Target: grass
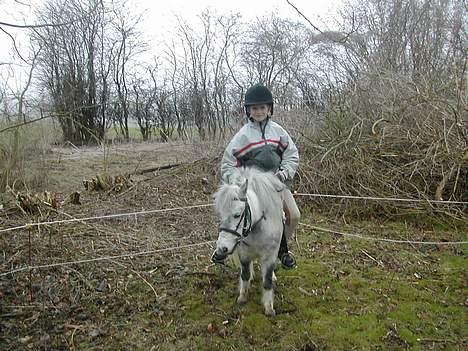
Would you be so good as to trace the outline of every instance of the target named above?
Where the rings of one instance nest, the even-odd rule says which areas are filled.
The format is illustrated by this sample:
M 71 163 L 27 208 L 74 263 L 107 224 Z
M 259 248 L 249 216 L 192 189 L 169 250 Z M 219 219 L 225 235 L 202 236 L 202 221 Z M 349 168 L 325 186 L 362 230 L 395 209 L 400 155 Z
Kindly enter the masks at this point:
M 217 346 L 221 349 L 229 349 L 232 344 L 241 349 L 304 349 L 311 348 L 337 350 L 401 349 L 407 347 L 417 350 L 425 350 L 432 347 L 419 340 L 444 340 L 442 349 L 461 344 L 462 337 L 467 334 L 463 327 L 463 301 L 457 293 L 460 288 L 461 279 L 457 277 L 458 273 L 451 273 L 438 277 L 439 283 L 435 287 L 430 277 L 420 283 L 404 272 L 395 275 L 390 283 L 390 274 L 379 268 L 365 269 L 365 273 L 355 267 L 342 265 L 345 275 L 331 275 L 326 263 L 313 259 L 299 261 L 299 269 L 292 272 L 279 271 L 276 299 L 277 318 L 268 318 L 263 316 L 259 291 L 254 291 L 248 304 L 242 308 L 234 305 L 236 281 L 228 282 L 210 296 L 200 297 L 200 292 L 189 287 L 202 285 L 200 279 L 187 281 L 186 289 L 179 300 L 184 307 L 180 315 L 191 334 L 181 338 L 195 343 L 195 350 L 206 344 L 207 339 L 211 340 L 209 325 L 217 326 L 217 332 L 223 335 L 224 342 Z M 440 259 L 442 265 L 446 264 L 450 256 L 442 255 Z M 444 295 L 445 287 L 453 289 L 454 295 Z M 459 261 L 454 267 L 461 270 L 462 266 Z M 194 333 L 205 336 L 192 339 Z M 230 322 L 224 327 L 223 321 Z M 440 344 L 433 347 L 439 350 Z
M 138 126 L 129 126 L 128 131 L 130 140 L 143 140 L 142 135 Z M 118 139 L 123 140 L 123 137 L 119 130 L 115 128 L 110 128 L 106 131 L 105 136 L 107 140 L 111 140 Z
M 258 268 L 246 306 L 236 305 L 238 283 L 237 270 L 209 265 L 210 247 L 202 247 L 189 251 L 50 269 L 0 278 L 0 349 L 150 350 L 465 350 L 468 345 L 466 322 L 466 246 L 422 246 L 398 245 L 351 239 L 315 232 L 300 226 L 297 243 L 291 245 L 297 257 L 299 268 L 290 272 L 278 268 L 275 301 L 276 317 L 270 318 L 263 314 Z M 151 245 L 168 245 L 168 239 L 181 244 L 185 240 L 202 241 L 215 235 L 215 227 L 205 212 L 193 218 L 193 212 L 186 211 L 172 215 L 138 218 L 138 224 L 123 220 L 57 227 L 50 245 L 47 238 L 48 228 L 34 235 L 33 264 L 146 250 Z M 206 175 L 214 188 L 217 184 L 210 163 L 197 170 L 185 168 L 165 182 L 156 178 L 142 182 L 124 197 L 103 194 L 83 193 L 83 206 L 60 208 L 75 217 L 84 217 L 88 208 L 90 215 L 118 208 L 166 208 L 193 202 L 191 197 L 198 199 L 209 197 L 213 189 L 200 187 L 200 175 Z M 393 222 L 377 220 L 359 221 L 351 217 L 342 222 L 307 210 L 302 203 L 303 222 L 353 232 L 397 239 L 432 240 L 466 240 L 467 224 L 452 226 L 440 221 L 429 223 L 421 216 Z M 3 270 L 27 264 L 27 232 L 19 232 L 0 238 L 0 248 L 4 253 Z M 93 160 L 60 161 L 68 178 L 78 174 L 78 168 L 87 168 L 91 175 L 97 173 L 96 165 L 92 166 Z M 113 154 L 108 162 L 131 163 Z M 156 237 L 145 245 L 149 232 Z M 33 301 L 29 300 L 29 288 L 33 293 Z M 105 289 L 97 289 L 104 282 Z
M 0 321 L 8 332 L 6 340 L 13 349 L 64 348 L 78 350 L 110 350 L 121 349 L 144 350 L 425 350 L 465 350 L 467 345 L 466 310 L 466 247 L 442 246 L 417 247 L 351 239 L 315 232 L 302 227 L 298 232 L 298 243 L 291 244 L 298 260 L 299 269 L 288 271 L 278 268 L 275 298 L 276 317 L 266 317 L 263 313 L 258 266 L 247 304 L 241 307 L 236 304 L 238 284 L 237 269 L 214 266 L 209 264 L 210 249 L 206 247 L 152 258 L 105 262 L 97 266 L 85 265 L 33 273 L 33 285 L 39 285 L 41 290 L 35 292 L 35 303 L 21 312 L 21 318 L 8 325 L 8 319 Z M 383 226 L 370 222 L 353 222 L 343 226 L 343 231 L 351 231 L 351 227 L 359 227 L 369 235 L 373 235 L 369 228 L 379 226 L 379 237 L 407 236 L 406 230 L 415 232 L 416 227 L 390 222 Z M 10 283 L 11 289 L 19 289 L 17 294 L 11 295 L 0 280 L 5 305 L 28 305 L 27 274 L 19 281 L 26 285 L 20 289 L 16 281 Z M 434 239 L 466 240 L 466 228 L 457 230 L 442 227 L 439 231 L 424 233 Z M 303 222 L 318 223 L 326 220 L 303 210 Z M 46 290 L 51 281 L 61 282 L 54 290 Z M 107 289 L 95 291 L 102 281 L 106 282 Z M 70 251 L 79 259 L 82 255 L 72 246 Z M 86 230 L 85 226 L 76 229 L 76 233 Z
M 276 299 L 277 318 L 263 317 L 259 291 L 253 293 L 247 306 L 240 308 L 234 305 L 236 283 L 235 279 L 223 289 L 218 289 L 214 302 L 197 305 L 191 312 L 197 314 L 193 322 L 221 324 L 224 317 L 218 318 L 212 306 L 219 306 L 229 318 L 233 313 L 237 322 L 227 328 L 227 341 L 224 346 L 230 345 L 231 340 L 245 340 L 240 349 L 273 349 L 290 350 L 309 349 L 342 350 L 398 350 L 406 348 L 416 350 L 451 350 L 466 346 L 467 331 L 464 310 L 464 283 L 467 277 L 463 270 L 466 265 L 466 252 L 453 252 L 449 249 L 442 249 L 424 253 L 409 247 L 385 245 L 385 251 L 378 252 L 382 247 L 379 243 L 359 242 L 331 238 L 317 239 L 303 232 L 301 237 L 304 250 L 299 260 L 299 269 L 292 271 L 279 270 Z M 363 255 L 362 250 L 370 252 L 383 263 L 377 264 Z M 196 291 L 190 291 L 186 297 L 196 295 Z M 315 254 L 307 254 L 307 247 Z
M 26 164 L 33 159 L 38 160 L 43 159 L 50 151 L 50 145 L 54 143 L 57 139 L 57 130 L 55 126 L 48 121 L 34 123 L 34 126 L 25 126 L 0 133 L 0 192 L 7 186 L 14 186 L 21 188 L 32 188 L 39 187 L 46 181 L 47 173 L 44 167 L 39 167 L 39 169 L 29 170 Z
M 237 288 L 237 273 L 215 267 L 208 271 L 199 271 L 205 262 L 188 262 L 175 273 L 168 262 L 166 273 L 153 278 L 147 277 L 158 292 L 157 297 L 151 292 L 147 284 L 135 276 L 126 279 L 126 290 L 108 297 L 88 301 L 83 307 L 91 317 L 92 325 L 106 332 L 95 339 L 80 331 L 75 334 L 74 348 L 83 350 L 93 348 L 113 349 L 200 350 L 348 350 L 461 350 L 466 346 L 467 338 L 464 292 L 466 279 L 466 253 L 455 254 L 449 249 L 434 250 L 429 253 L 416 252 L 416 260 L 412 248 L 386 245 L 387 251 L 382 254 L 382 265 L 360 255 L 362 249 L 368 252 L 379 249 L 379 245 L 329 238 L 321 239 L 310 233 L 301 232 L 302 250 L 298 257 L 299 268 L 292 271 L 278 270 L 275 304 L 277 315 L 274 319 L 263 315 L 259 277 L 255 277 L 248 303 L 243 306 L 236 306 Z M 386 260 L 389 254 L 393 256 L 397 266 Z
M 173 141 L 184 140 L 186 139 L 195 142 L 203 141 L 202 140 L 196 127 L 187 127 L 187 125 L 184 129 L 184 133 L 185 137 L 181 138 L 175 127 L 172 134 L 169 139 L 169 141 Z M 117 127 L 113 127 L 106 130 L 105 137 L 108 142 L 112 142 L 116 141 L 125 142 L 123 136 L 120 131 Z M 133 124 L 128 127 L 129 133 L 129 139 L 136 142 L 143 141 L 143 138 L 139 126 L 135 124 Z M 148 141 L 161 142 L 160 128 L 151 128 L 151 135 Z M 228 128 L 223 132 L 229 136 L 234 132 Z M 218 139 L 223 139 L 224 137 L 220 135 L 221 131 L 222 130 L 218 130 L 216 137 Z M 206 136 L 206 140 L 210 140 L 210 137 L 206 128 L 205 132 Z

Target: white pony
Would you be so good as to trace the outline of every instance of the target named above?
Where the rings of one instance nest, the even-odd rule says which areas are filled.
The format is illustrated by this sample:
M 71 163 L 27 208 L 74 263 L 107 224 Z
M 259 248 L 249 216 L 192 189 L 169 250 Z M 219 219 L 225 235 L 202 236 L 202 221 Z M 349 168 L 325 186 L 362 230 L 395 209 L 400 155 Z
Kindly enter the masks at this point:
M 240 170 L 240 185 L 222 184 L 214 196 L 216 212 L 220 220 L 219 233 L 216 250 L 212 258 L 214 262 L 224 261 L 227 255 L 237 253 L 241 266 L 240 276 L 238 304 L 246 304 L 248 291 L 253 275 L 253 260 L 257 259 L 261 265 L 263 285 L 263 293 L 262 298 L 265 314 L 271 316 L 275 315 L 273 303 L 273 282 L 277 278 L 273 275 L 283 230 L 283 193 L 284 185 L 271 173 L 265 173 L 253 168 Z

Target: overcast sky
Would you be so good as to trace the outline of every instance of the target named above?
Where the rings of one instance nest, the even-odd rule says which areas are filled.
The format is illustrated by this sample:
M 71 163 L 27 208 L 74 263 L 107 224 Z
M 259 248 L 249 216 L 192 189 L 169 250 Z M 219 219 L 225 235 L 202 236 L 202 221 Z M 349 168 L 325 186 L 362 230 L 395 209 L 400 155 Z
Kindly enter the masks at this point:
M 248 20 L 274 13 L 280 17 L 293 19 L 305 22 L 291 6 L 284 0 L 237 0 L 231 1 L 211 0 L 128 0 L 135 13 L 143 13 L 140 29 L 152 47 L 157 47 L 158 43 L 169 38 L 177 22 L 176 16 L 180 16 L 190 24 L 196 23 L 198 15 L 205 9 L 210 9 L 214 14 L 239 13 L 243 18 Z M 39 0 L 0 0 L 0 22 L 19 24 L 35 24 L 34 12 L 45 1 Z M 328 18 L 335 12 L 343 0 L 290 0 L 302 13 L 315 23 L 322 27 L 325 22 L 331 23 Z M 0 31 L 0 62 L 11 62 L 10 51 L 11 53 L 11 39 L 4 33 Z M 3 27 L 17 39 L 17 44 L 27 58 L 25 38 L 23 34 L 25 30 Z M 0 71 L 6 67 L 0 66 Z
M 302 21 L 302 19 L 294 9 L 288 4 L 286 0 L 236 0 L 232 1 L 206 0 L 189 1 L 185 0 L 169 0 L 165 1 L 157 0 L 133 0 L 137 7 L 147 10 L 144 26 L 147 30 L 147 32 L 157 36 L 159 31 L 164 32 L 173 28 L 176 22 L 175 15 L 179 15 L 190 21 L 195 21 L 197 15 L 207 8 L 214 12 L 219 14 L 230 13 L 240 13 L 245 19 L 253 19 L 271 14 L 273 12 L 281 17 L 296 19 Z M 336 11 L 336 7 L 343 1 L 337 0 L 289 0 L 306 16 L 312 20 L 316 20 L 319 16 L 323 18 Z

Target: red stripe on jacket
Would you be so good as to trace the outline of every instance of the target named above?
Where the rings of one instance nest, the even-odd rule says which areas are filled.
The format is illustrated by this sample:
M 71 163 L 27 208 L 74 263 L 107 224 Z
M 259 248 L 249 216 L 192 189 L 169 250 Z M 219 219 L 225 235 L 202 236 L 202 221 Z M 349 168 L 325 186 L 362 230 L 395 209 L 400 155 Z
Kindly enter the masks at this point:
M 234 153 L 234 155 L 235 157 L 246 150 L 254 146 L 264 143 L 269 142 L 274 143 L 279 145 L 284 149 L 286 149 L 286 146 L 282 144 L 281 143 L 279 140 L 267 139 L 257 142 L 254 142 L 247 145 L 241 149 Z

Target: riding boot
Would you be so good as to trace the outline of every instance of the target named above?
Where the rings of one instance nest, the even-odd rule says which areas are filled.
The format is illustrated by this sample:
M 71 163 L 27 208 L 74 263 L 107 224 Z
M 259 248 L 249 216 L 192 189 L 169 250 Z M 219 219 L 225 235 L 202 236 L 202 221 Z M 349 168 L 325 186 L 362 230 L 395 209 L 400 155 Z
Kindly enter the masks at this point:
M 283 230 L 278 256 L 282 264 L 283 268 L 288 269 L 296 268 L 297 267 L 295 259 L 291 252 L 289 252 L 286 236 L 284 231 Z

